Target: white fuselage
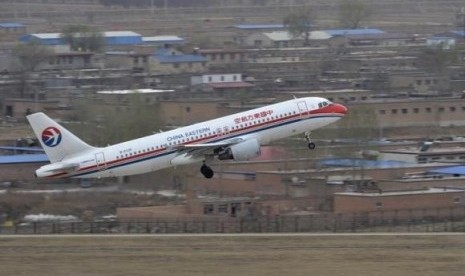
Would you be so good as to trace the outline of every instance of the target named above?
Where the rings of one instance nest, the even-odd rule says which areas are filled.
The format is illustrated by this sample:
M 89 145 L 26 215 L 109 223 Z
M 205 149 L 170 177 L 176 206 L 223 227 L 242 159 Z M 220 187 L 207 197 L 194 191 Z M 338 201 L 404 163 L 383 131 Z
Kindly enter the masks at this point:
M 290 100 L 211 120 L 125 142 L 102 148 L 96 148 L 90 151 L 76 154 L 61 161 L 66 163 L 79 164 L 79 169 L 68 173 L 63 172 L 54 174 L 48 177 L 76 177 L 83 178 L 124 176 L 145 173 L 169 167 L 175 165 L 192 163 L 201 161 L 200 159 L 187 157 L 183 160 L 182 153 L 177 148 L 182 145 L 205 144 L 223 142 L 232 142 L 238 139 L 244 140 L 257 139 L 261 145 L 266 145 L 272 141 L 313 130 L 330 124 L 341 118 L 344 114 L 330 107 L 337 104 L 329 104 L 326 99 L 315 97 L 309 97 Z M 55 163 L 41 167 L 38 172 L 43 168 L 58 164 Z M 176 157 L 176 162 L 172 161 Z M 323 101 L 326 105 L 322 106 Z

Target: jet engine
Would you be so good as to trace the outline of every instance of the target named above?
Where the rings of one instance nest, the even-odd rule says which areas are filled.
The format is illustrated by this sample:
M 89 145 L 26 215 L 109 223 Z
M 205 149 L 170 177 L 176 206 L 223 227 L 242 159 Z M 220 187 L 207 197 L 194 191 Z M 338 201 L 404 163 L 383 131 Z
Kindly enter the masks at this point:
M 219 152 L 218 157 L 219 160 L 227 160 L 232 159 L 238 161 L 245 161 L 251 158 L 256 157 L 260 155 L 260 145 L 257 139 L 250 139 L 231 146 Z

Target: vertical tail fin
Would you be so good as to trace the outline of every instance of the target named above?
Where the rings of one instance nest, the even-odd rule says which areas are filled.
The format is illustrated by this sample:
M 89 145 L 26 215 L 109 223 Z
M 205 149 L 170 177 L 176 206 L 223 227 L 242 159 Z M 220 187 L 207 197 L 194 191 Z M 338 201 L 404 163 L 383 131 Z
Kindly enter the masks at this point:
M 33 113 L 35 114 L 28 115 L 27 118 L 36 136 L 46 153 L 52 163 L 60 161 L 69 156 L 77 153 L 94 149 L 94 148 L 83 141 L 66 129 L 43 113 Z

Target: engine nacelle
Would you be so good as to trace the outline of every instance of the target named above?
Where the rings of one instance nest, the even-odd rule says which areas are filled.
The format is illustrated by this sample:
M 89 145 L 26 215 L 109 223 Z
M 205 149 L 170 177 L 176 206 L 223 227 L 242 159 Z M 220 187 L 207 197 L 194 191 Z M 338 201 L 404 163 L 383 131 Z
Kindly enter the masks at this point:
M 219 153 L 218 158 L 220 160 L 226 160 L 231 159 L 239 161 L 245 161 L 251 158 L 256 157 L 260 155 L 260 145 L 257 139 L 251 139 L 231 146 L 227 148 L 223 151 Z

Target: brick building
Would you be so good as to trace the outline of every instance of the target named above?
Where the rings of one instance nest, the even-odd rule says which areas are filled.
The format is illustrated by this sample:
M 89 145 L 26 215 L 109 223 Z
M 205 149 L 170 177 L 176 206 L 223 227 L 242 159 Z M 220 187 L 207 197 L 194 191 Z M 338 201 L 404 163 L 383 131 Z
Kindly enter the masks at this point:
M 456 126 L 465 126 L 465 99 L 452 98 L 427 98 L 415 99 L 411 98 L 399 99 L 383 99 L 360 102 L 348 102 L 349 110 L 359 108 L 373 110 L 377 116 L 378 127 L 395 127 L 434 126 L 439 126 L 443 127 Z
M 402 191 L 382 192 L 366 193 L 352 192 L 338 193 L 334 194 L 334 212 L 339 213 L 354 213 L 361 212 L 386 211 L 402 210 L 425 209 L 431 209 L 438 208 L 442 209 L 451 208 L 459 206 L 464 206 L 465 202 L 465 189 L 441 188 L 430 188 L 426 189 L 413 191 Z
M 239 49 L 197 49 L 193 52 L 199 54 L 204 57 L 208 60 L 208 64 L 213 67 L 223 67 L 228 66 L 231 64 L 237 64 L 247 59 L 247 53 L 245 50 Z

